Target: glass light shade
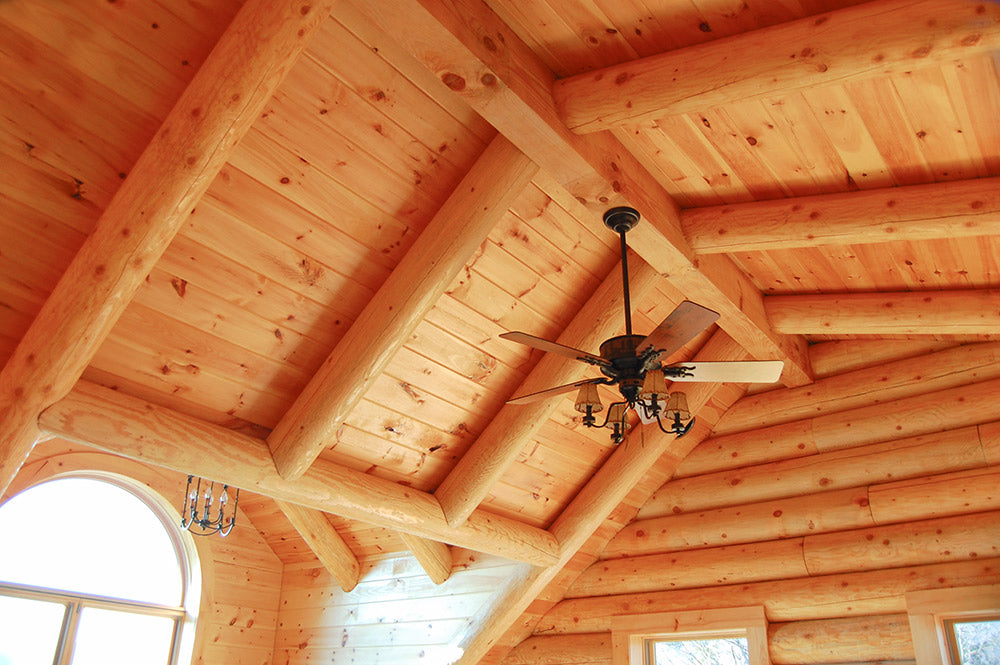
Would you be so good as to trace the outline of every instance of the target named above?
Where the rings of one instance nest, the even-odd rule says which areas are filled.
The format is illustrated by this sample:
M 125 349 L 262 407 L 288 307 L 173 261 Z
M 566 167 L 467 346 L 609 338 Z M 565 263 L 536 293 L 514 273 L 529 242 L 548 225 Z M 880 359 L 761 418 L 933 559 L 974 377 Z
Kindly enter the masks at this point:
M 670 394 L 665 411 L 665 416 L 670 419 L 674 419 L 676 413 L 681 420 L 687 420 L 691 418 L 691 414 L 688 407 L 686 394 L 682 392 L 675 392 Z
M 666 384 L 664 374 L 661 370 L 650 370 L 645 375 L 641 391 L 639 396 L 641 400 L 651 403 L 654 394 L 658 396 L 665 396 L 668 392 Z
M 591 413 L 596 413 L 602 411 L 603 407 L 598 393 L 597 384 L 589 383 L 581 386 L 574 406 L 575 410 L 582 413 L 587 413 L 587 406 L 591 407 Z
M 618 402 L 611 405 L 606 426 L 608 427 L 612 427 L 616 424 L 622 424 L 627 407 L 625 403 Z

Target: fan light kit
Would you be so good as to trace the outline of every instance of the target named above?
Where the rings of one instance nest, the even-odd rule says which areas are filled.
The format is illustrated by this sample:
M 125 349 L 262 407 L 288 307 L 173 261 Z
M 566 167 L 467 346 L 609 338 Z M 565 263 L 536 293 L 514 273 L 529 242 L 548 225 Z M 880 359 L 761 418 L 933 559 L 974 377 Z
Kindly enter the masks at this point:
M 718 313 L 689 301 L 683 302 L 647 336 L 632 334 L 628 272 L 626 235 L 640 220 L 639 212 L 629 207 L 616 207 L 607 211 L 603 217 L 605 225 L 620 236 L 625 334 L 607 339 L 601 345 L 597 355 L 520 332 L 503 333 L 500 337 L 545 351 L 559 354 L 596 366 L 604 377 L 583 380 L 511 399 L 510 404 L 523 404 L 578 390 L 574 408 L 583 414 L 582 423 L 588 427 L 612 428 L 611 440 L 617 444 L 623 442 L 627 428 L 629 411 L 635 411 L 643 424 L 656 422 L 662 432 L 684 436 L 695 422 L 688 408 L 686 393 L 668 390 L 667 382 L 724 382 L 772 383 L 780 379 L 783 361 L 741 361 L 737 362 L 695 361 L 663 366 L 659 358 L 671 355 L 717 320 Z M 603 410 L 597 385 L 616 385 L 623 399 L 611 404 L 602 423 L 595 415 Z

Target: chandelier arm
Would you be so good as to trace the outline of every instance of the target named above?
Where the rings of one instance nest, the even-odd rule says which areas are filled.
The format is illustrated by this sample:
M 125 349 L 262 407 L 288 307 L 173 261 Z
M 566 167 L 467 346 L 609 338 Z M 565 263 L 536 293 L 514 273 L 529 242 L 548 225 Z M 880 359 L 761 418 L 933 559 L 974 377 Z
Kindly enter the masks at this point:
M 611 414 L 614 406 L 619 405 L 626 405 L 626 412 L 629 405 L 629 403 L 625 401 L 620 402 L 615 402 L 609 405 L 603 422 L 600 424 L 587 425 L 590 427 L 597 428 L 605 428 L 609 423 Z

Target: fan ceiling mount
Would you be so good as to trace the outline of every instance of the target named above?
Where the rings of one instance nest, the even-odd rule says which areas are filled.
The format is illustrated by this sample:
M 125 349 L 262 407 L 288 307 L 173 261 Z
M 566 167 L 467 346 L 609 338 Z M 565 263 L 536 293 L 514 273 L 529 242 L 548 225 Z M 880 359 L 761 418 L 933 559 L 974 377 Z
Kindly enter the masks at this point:
M 661 362 L 715 322 L 720 314 L 690 301 L 681 302 L 649 335 L 633 335 L 628 275 L 626 235 L 640 220 L 639 212 L 629 207 L 616 207 L 606 211 L 603 218 L 606 226 L 620 236 L 625 334 L 607 339 L 600 345 L 599 354 L 594 354 L 520 332 L 503 333 L 500 337 L 545 351 L 569 357 L 596 366 L 604 376 L 580 381 L 513 398 L 508 403 L 523 404 L 578 390 L 575 407 L 583 415 L 583 424 L 589 427 L 610 427 L 613 431 L 611 437 L 616 444 L 624 440 L 629 410 L 634 410 L 643 423 L 656 422 L 663 432 L 682 436 L 689 431 L 694 421 L 689 413 L 685 393 L 667 390 L 666 379 L 676 382 L 723 382 L 772 383 L 780 379 L 783 361 L 695 361 L 666 365 Z M 594 415 L 604 409 L 596 387 L 602 384 L 616 386 L 623 400 L 612 403 L 603 422 L 599 423 Z

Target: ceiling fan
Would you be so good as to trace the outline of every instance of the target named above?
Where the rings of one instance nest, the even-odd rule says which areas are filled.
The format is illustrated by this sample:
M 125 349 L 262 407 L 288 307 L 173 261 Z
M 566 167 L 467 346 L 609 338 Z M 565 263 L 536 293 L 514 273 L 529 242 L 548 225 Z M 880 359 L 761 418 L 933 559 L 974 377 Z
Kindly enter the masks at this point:
M 509 404 L 525 404 L 579 389 L 574 408 L 583 414 L 583 424 L 588 427 L 610 427 L 612 441 L 617 444 L 624 440 L 629 410 L 634 410 L 644 424 L 655 421 L 663 432 L 684 436 L 695 422 L 689 411 L 685 393 L 668 391 L 666 382 L 727 382 L 772 383 L 778 380 L 783 369 L 783 361 L 694 361 L 663 366 L 660 359 L 669 356 L 716 321 L 720 314 L 690 301 L 683 302 L 648 335 L 633 335 L 630 308 L 626 235 L 640 220 L 639 212 L 629 207 L 614 207 L 603 215 L 604 224 L 620 236 L 626 335 L 609 338 L 601 344 L 597 355 L 520 332 L 503 333 L 499 337 L 545 351 L 562 355 L 596 366 L 604 376 L 582 380 L 538 392 L 511 398 Z M 601 384 L 616 385 L 623 399 L 610 405 L 604 421 L 599 424 L 594 414 L 604 409 L 596 389 Z

